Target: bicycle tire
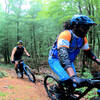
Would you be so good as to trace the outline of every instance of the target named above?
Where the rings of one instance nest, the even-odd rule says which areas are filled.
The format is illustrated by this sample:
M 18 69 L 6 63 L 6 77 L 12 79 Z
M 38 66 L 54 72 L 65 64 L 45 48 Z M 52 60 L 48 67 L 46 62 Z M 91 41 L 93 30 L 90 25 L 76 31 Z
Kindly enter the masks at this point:
M 79 100 L 76 98 L 76 96 L 74 96 L 74 95 L 72 96 L 72 95 L 65 94 L 65 92 L 64 92 L 65 90 L 63 91 L 63 95 L 64 97 L 62 97 L 63 99 L 59 99 L 59 98 L 58 99 L 55 96 L 53 96 L 54 93 L 49 90 L 49 87 L 47 85 L 50 84 L 47 82 L 49 78 L 53 79 L 53 81 L 54 83 L 56 82 L 59 85 L 60 84 L 64 88 L 58 79 L 51 75 L 48 75 L 44 78 L 44 87 L 47 93 L 49 98 L 51 98 L 51 100 Z M 78 94 L 78 93 L 75 93 L 75 94 Z M 54 81 L 56 81 L 54 82 Z M 55 84 L 54 84 L 55 85 Z
M 28 66 L 25 66 L 25 72 L 31 82 L 35 83 L 36 81 L 35 75 L 33 74 Z
M 50 75 L 47 75 L 44 79 L 44 87 L 48 95 L 48 97 L 52 99 L 53 100 L 58 100 L 55 96 L 55 92 L 53 91 L 51 92 L 49 88 L 51 88 L 47 86 L 49 85 L 48 80 L 51 78 L 53 80 L 52 87 L 53 85 L 57 85 L 55 83 L 57 83 L 58 86 L 59 82 L 60 81 L 56 78 Z

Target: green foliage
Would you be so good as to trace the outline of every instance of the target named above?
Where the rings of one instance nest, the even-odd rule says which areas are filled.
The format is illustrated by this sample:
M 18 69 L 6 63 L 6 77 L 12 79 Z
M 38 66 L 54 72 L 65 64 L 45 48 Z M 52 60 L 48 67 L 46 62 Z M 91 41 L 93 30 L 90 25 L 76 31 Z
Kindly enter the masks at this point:
M 3 55 L 5 64 L 10 62 L 10 57 L 13 47 L 16 46 L 16 42 L 21 39 L 22 40 L 24 41 L 24 45 L 31 55 L 32 59 L 32 66 L 36 66 L 35 67 L 43 60 L 47 60 L 49 51 L 51 48 L 58 34 L 62 31 L 63 31 L 63 23 L 68 20 L 71 19 L 74 14 L 78 14 L 81 13 L 87 15 L 97 22 L 99 24 L 100 16 L 100 5 L 99 7 L 100 1 L 98 0 L 53 0 L 29 0 L 30 9 L 23 9 L 23 5 L 27 4 L 28 1 L 26 0 L 8 0 L 7 4 L 5 1 L 6 8 L 3 11 L 2 6 L 1 4 L 0 11 L 0 54 Z M 99 25 L 98 26 L 97 24 L 96 28 L 91 31 L 88 36 L 87 35 L 90 45 L 97 56 L 99 56 L 100 42 Z
M 93 89 L 84 97 L 87 98 L 89 100 L 94 97 L 95 97 L 99 96 L 97 94 L 97 89 Z M 85 70 L 83 74 L 82 78 L 89 79 L 93 78 L 93 76 L 91 74 L 90 70 L 87 68 L 85 68 Z M 83 92 L 86 88 L 87 87 L 82 87 L 84 88 L 76 89 L 82 91 Z
M 97 90 L 98 89 L 94 89 L 88 93 L 85 97 L 86 98 L 90 100 L 91 98 L 98 97 L 97 92 L 96 94 Z
M 9 74 L 5 71 L 0 71 L 0 78 L 7 77 L 8 75 Z
M 10 85 L 9 84 L 8 89 L 14 89 L 14 86 Z
M 16 100 L 22 100 L 18 98 L 17 98 Z
M 86 68 L 85 67 L 84 72 L 82 78 L 88 78 L 86 79 L 93 78 L 93 75 L 92 77 L 90 70 Z
M 5 93 L 0 91 L 0 96 L 3 97 L 7 96 L 7 93 Z

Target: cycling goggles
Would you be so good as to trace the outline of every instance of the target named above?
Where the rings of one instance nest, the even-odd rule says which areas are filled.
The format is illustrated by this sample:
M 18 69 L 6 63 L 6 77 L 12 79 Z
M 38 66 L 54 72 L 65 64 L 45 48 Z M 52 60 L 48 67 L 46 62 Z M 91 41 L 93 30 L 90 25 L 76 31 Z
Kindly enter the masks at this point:
M 81 28 L 85 30 L 90 30 L 88 29 L 92 26 L 90 25 L 80 25 Z
M 24 45 L 21 43 L 17 44 L 20 45 Z

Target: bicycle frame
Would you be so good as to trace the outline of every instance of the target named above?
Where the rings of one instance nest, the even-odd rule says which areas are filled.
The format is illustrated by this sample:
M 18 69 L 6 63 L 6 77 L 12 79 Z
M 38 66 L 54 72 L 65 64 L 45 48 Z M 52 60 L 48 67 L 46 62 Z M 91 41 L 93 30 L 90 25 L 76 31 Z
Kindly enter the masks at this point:
M 87 87 L 83 93 L 82 93 L 78 95 L 80 96 L 76 97 L 77 96 L 73 97 L 73 100 L 78 100 L 85 96 L 90 90 L 91 92 L 91 89 L 95 88 L 99 89 L 100 87 L 100 80 L 90 79 L 86 79 L 86 82 L 88 82 L 83 84 L 81 83 L 80 82 L 79 86 L 75 87 L 74 88 L 72 92 L 71 94 L 70 92 L 71 97 L 75 91 L 75 89 L 82 88 L 83 87 Z M 60 84 L 61 86 L 61 81 Z M 66 83 L 66 82 L 65 81 L 65 83 Z M 68 82 L 67 81 L 67 83 L 68 83 Z M 82 85 L 81 86 L 81 84 L 82 84 Z
M 23 64 L 23 69 L 25 72 L 26 74 L 27 72 L 27 70 L 25 68 L 26 65 L 28 69 L 29 67 L 29 66 L 25 64 L 23 60 L 19 63 L 21 63 Z M 17 65 L 19 66 L 20 64 Z
M 31 71 L 31 70 L 29 66 L 25 64 L 23 60 L 20 60 L 18 64 L 19 67 L 21 63 L 23 65 L 19 68 L 21 75 L 22 73 L 22 76 L 23 78 L 23 74 L 26 74 L 24 75 L 28 76 L 29 80 L 35 83 L 36 80 L 34 75 Z M 21 69 L 22 66 L 22 71 Z M 24 73 L 22 72 L 26 72 Z
M 91 89 L 95 88 L 99 89 L 100 87 L 100 80 L 96 80 L 92 79 L 89 81 L 92 83 L 89 84 L 87 89 L 82 93 L 78 99 L 79 99 L 87 94 Z
M 23 62 L 23 68 L 26 74 L 28 75 L 27 70 L 26 71 L 25 66 L 29 69 L 30 69 L 29 66 L 24 63 L 24 60 Z
M 58 86 L 60 86 L 63 91 L 62 90 L 62 94 L 66 95 L 65 96 L 65 99 L 63 100 L 79 100 L 83 97 L 90 91 L 91 91 L 91 89 L 95 88 L 100 89 L 100 80 L 98 79 L 85 79 L 79 78 L 83 80 L 79 83 L 77 83 L 73 82 L 72 77 L 69 79 L 65 81 L 61 81 L 55 77 L 51 75 L 47 75 L 44 79 L 44 86 L 49 97 L 52 98 L 53 98 L 52 95 L 52 91 L 51 94 L 48 87 L 49 83 L 48 82 L 49 78 L 53 79 L 58 84 Z M 76 89 L 82 88 L 85 87 L 87 88 L 85 90 L 81 92 L 80 89 L 78 92 Z M 76 84 L 76 86 L 73 86 L 73 84 Z M 55 85 L 55 83 L 54 81 L 54 84 L 51 85 Z M 56 100 L 54 99 L 53 99 L 51 100 Z M 54 90 L 53 91 L 54 93 Z

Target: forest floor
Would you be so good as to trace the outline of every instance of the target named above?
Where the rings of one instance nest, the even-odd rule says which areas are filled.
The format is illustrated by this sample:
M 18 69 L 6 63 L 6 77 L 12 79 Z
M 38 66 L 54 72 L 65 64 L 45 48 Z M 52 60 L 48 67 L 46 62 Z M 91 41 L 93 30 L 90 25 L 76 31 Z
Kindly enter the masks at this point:
M 50 100 L 47 95 L 43 85 L 43 78 L 44 80 L 43 76 L 40 75 L 42 74 L 36 75 L 36 80 L 37 78 L 36 84 L 33 83 L 29 81 L 27 77 L 24 77 L 24 79 L 21 79 L 17 78 L 16 74 L 13 68 L 0 68 L 0 70 L 6 71 L 8 74 L 8 76 L 3 78 L 0 78 L 0 100 Z M 89 100 L 84 98 L 83 98 L 80 100 Z
M 33 83 L 29 81 L 27 77 L 24 77 L 24 79 L 21 79 L 17 78 L 17 77 L 14 70 L 12 68 L 6 69 L 0 68 L 0 70 L 3 70 L 7 72 L 8 73 L 8 77 L 0 78 L 0 100 L 50 100 L 47 95 L 44 88 L 43 83 L 43 79 L 40 80 L 40 79 L 37 80 L 35 85 L 34 83 Z

